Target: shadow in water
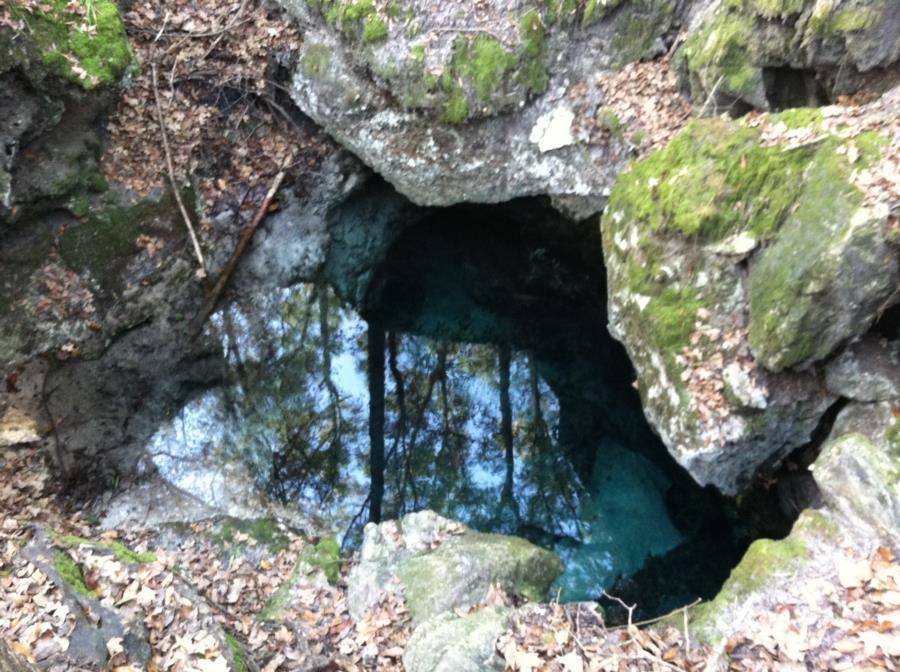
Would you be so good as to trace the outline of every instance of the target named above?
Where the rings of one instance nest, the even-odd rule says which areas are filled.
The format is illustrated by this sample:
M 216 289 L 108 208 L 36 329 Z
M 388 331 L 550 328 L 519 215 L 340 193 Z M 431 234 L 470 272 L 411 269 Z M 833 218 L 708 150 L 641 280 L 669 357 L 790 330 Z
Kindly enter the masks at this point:
M 239 464 L 269 496 L 294 504 L 354 545 L 364 523 L 428 507 L 479 529 L 521 535 L 560 554 L 567 568 L 554 589 L 563 600 L 592 599 L 620 587 L 639 598 L 641 616 L 654 615 L 715 593 L 755 536 L 786 533 L 786 517 L 763 531 L 736 503 L 698 485 L 673 461 L 644 418 L 629 359 L 607 330 L 605 276 L 597 223 L 565 220 L 542 201 L 528 199 L 495 206 L 465 206 L 425 211 L 416 225 L 397 228 L 368 272 L 363 296 L 352 307 L 324 283 L 299 285 L 276 295 L 257 296 L 233 305 L 216 321 L 231 369 L 231 383 L 194 400 L 152 443 L 156 463 L 164 475 L 201 496 L 222 492 L 222 465 Z

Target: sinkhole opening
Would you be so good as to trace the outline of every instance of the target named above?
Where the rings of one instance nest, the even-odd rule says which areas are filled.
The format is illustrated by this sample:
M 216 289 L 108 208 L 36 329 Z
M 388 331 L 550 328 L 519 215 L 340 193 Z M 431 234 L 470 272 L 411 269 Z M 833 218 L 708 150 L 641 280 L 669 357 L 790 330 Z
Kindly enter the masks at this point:
M 716 593 L 754 538 L 785 536 L 796 513 L 780 509 L 777 488 L 762 484 L 740 502 L 698 485 L 672 458 L 645 418 L 628 355 L 607 330 L 605 272 L 598 221 L 567 220 L 542 199 L 524 199 L 498 205 L 463 205 L 440 209 L 418 208 L 380 182 L 353 196 L 329 218 L 329 247 L 321 274 L 313 281 L 241 298 L 215 319 L 229 365 L 229 384 L 194 399 L 150 443 L 156 466 L 169 480 L 207 500 L 225 493 L 229 465 L 249 471 L 256 486 L 284 504 L 297 504 L 320 528 L 332 529 L 350 547 L 358 543 L 365 523 L 428 508 L 482 531 L 519 535 L 560 555 L 567 567 L 549 596 L 566 601 L 600 599 L 605 591 L 639 604 L 635 617 L 651 617 Z

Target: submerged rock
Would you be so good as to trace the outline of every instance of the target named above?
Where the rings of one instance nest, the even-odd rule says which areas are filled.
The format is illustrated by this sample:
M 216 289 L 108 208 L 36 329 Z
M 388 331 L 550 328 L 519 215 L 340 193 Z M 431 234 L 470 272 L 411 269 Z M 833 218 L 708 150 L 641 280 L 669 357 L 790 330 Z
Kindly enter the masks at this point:
M 473 531 L 459 523 L 441 517 L 429 510 L 407 515 L 399 521 L 366 526 L 359 562 L 349 573 L 347 601 L 351 614 L 358 619 L 376 602 L 382 592 L 402 590 L 414 622 L 421 623 L 436 615 L 458 608 L 468 608 L 483 600 L 490 586 L 497 585 L 507 592 L 536 602 L 543 599 L 550 585 L 563 571 L 563 565 L 555 555 L 519 538 Z

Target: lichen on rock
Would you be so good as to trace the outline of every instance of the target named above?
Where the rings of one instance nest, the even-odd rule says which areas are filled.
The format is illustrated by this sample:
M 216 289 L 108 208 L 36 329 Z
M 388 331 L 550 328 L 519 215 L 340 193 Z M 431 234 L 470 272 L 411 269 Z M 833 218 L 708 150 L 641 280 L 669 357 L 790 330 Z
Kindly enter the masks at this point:
M 590 133 L 605 96 L 595 74 L 665 52 L 679 19 L 675 0 L 634 0 L 624 3 L 524 2 L 513 5 L 493 0 L 478 7 L 469 3 L 434 4 L 425 0 L 408 0 L 361 10 L 346 24 L 347 9 L 364 3 L 281 0 L 305 27 L 305 40 L 290 90 L 299 107 L 417 205 L 448 205 L 462 201 L 491 203 L 542 193 L 567 201 L 580 219 L 601 209 L 613 177 L 627 158 L 630 146 L 623 131 L 614 136 Z M 531 139 L 542 118 L 561 110 L 572 116 L 567 143 L 550 145 Z M 367 31 L 378 40 L 366 41 L 362 21 L 376 16 L 386 27 Z

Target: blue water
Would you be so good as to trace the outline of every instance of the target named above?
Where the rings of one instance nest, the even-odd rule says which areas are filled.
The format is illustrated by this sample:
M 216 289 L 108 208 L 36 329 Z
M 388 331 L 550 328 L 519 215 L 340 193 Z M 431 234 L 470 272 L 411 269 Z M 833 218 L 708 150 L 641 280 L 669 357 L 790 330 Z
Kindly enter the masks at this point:
M 665 494 L 672 484 L 662 469 L 645 456 L 601 435 L 592 438 L 596 459 L 590 474 L 579 474 L 560 446 L 561 404 L 553 388 L 538 371 L 541 367 L 531 352 L 513 351 L 510 370 L 510 395 L 514 436 L 513 503 L 499 501 L 508 468 L 500 436 L 498 347 L 491 344 L 455 343 L 398 333 L 396 366 L 403 373 L 407 408 L 406 431 L 400 436 L 397 390 L 390 370 L 386 370 L 388 470 L 385 517 L 428 507 L 482 530 L 520 534 L 556 551 L 565 560 L 566 572 L 553 587 L 563 600 L 590 599 L 641 568 L 648 556 L 663 554 L 683 541 L 666 510 Z M 214 322 L 232 370 L 234 383 L 194 399 L 151 440 L 150 451 L 163 476 L 211 504 L 222 505 L 235 494 L 226 479 L 249 473 L 257 490 L 311 514 L 317 523 L 353 543 L 359 536 L 368 490 L 367 382 L 364 321 L 326 289 L 304 284 L 278 294 L 232 306 Z M 291 441 L 300 441 L 311 468 L 277 476 L 272 469 Z M 324 377 L 323 347 L 318 292 L 328 292 L 330 377 L 340 397 L 336 403 Z M 426 402 L 429 374 L 435 370 L 441 350 L 446 353 L 446 371 Z M 333 424 L 335 403 L 340 410 L 341 436 L 336 449 Z M 305 429 L 300 439 L 288 435 L 299 423 Z

